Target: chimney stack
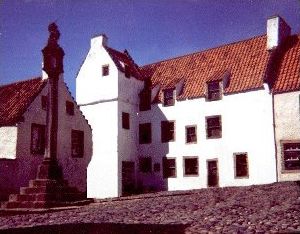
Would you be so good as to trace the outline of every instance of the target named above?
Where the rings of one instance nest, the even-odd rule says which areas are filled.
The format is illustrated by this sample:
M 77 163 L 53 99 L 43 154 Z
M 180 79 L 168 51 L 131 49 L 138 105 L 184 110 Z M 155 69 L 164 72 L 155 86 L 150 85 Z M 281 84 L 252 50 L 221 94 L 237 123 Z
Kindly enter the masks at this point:
M 107 46 L 108 39 L 106 35 L 105 34 L 101 34 L 101 35 L 95 37 L 91 39 L 91 48 L 99 48 L 105 46 Z
M 271 50 L 274 49 L 281 44 L 282 41 L 291 34 L 291 29 L 289 25 L 284 21 L 284 19 L 277 15 L 275 16 L 269 17 L 267 21 L 267 50 Z

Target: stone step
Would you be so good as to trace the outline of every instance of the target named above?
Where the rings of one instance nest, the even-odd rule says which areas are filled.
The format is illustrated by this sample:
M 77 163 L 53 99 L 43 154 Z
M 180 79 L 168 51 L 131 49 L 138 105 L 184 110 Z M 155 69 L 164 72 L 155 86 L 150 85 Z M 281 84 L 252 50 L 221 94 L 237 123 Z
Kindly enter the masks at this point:
M 36 196 L 33 194 L 12 194 L 9 196 L 9 200 L 10 202 L 19 201 L 34 201 L 36 200 Z
M 55 180 L 45 179 L 36 179 L 34 180 L 30 180 L 29 183 L 29 187 L 33 187 L 48 186 L 57 186 L 58 184 L 59 183 Z
M 42 193 L 55 193 L 59 191 L 60 189 L 59 187 L 53 186 L 41 186 L 37 187 L 21 187 L 20 190 L 20 194 L 23 195 L 35 194 Z

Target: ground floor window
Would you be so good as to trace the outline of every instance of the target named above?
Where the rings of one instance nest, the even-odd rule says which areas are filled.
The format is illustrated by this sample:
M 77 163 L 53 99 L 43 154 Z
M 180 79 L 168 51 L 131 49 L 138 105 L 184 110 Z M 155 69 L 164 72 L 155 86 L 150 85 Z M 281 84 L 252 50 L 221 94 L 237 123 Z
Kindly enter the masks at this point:
M 45 137 L 46 139 L 45 132 L 45 125 L 42 125 L 33 123 L 31 126 L 31 153 L 34 154 L 44 154 L 45 148 Z
M 84 132 L 79 130 L 72 130 L 71 135 L 71 147 L 72 157 L 76 157 L 79 158 L 83 157 L 84 153 Z
M 153 172 L 152 171 L 152 159 L 149 157 L 141 157 L 139 160 L 139 166 L 140 172 L 147 173 Z
M 248 169 L 248 158 L 247 153 L 236 153 L 235 155 L 234 153 L 235 169 L 235 177 L 238 178 L 244 178 L 249 176 Z
M 175 158 L 165 158 L 167 157 L 163 158 L 163 174 L 164 178 L 175 178 L 176 176 L 176 162 Z
M 187 176 L 197 176 L 198 174 L 198 158 L 196 157 L 184 157 L 184 175 Z
M 283 169 L 286 170 L 300 170 L 300 142 L 287 142 L 289 143 L 284 143 L 282 144 L 283 152 Z

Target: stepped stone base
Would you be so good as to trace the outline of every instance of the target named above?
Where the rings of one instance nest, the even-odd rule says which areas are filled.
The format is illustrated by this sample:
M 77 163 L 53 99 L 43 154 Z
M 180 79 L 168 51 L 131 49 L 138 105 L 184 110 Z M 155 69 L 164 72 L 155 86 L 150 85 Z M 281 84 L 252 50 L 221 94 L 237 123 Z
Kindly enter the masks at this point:
M 39 166 L 38 171 L 37 178 L 33 180 L 30 180 L 28 187 L 20 187 L 20 194 L 10 194 L 8 202 L 4 202 L 1 207 L 6 209 L 19 208 L 49 208 L 54 207 L 67 206 L 72 204 L 72 202 L 77 202 L 86 199 L 85 194 L 81 193 L 74 187 L 70 187 L 67 182 L 68 181 L 62 179 L 62 174 L 56 162 L 48 160 L 44 160 L 42 164 Z

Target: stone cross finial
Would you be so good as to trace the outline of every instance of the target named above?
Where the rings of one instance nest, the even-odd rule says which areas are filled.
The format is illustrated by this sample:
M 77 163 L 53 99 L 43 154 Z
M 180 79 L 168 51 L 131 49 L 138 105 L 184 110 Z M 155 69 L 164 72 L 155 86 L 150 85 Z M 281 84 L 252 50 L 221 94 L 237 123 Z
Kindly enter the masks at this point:
M 48 41 L 48 43 L 53 44 L 57 44 L 60 36 L 60 33 L 57 26 L 55 22 L 54 22 L 50 24 L 49 23 L 48 29 L 49 33 L 50 33 Z

